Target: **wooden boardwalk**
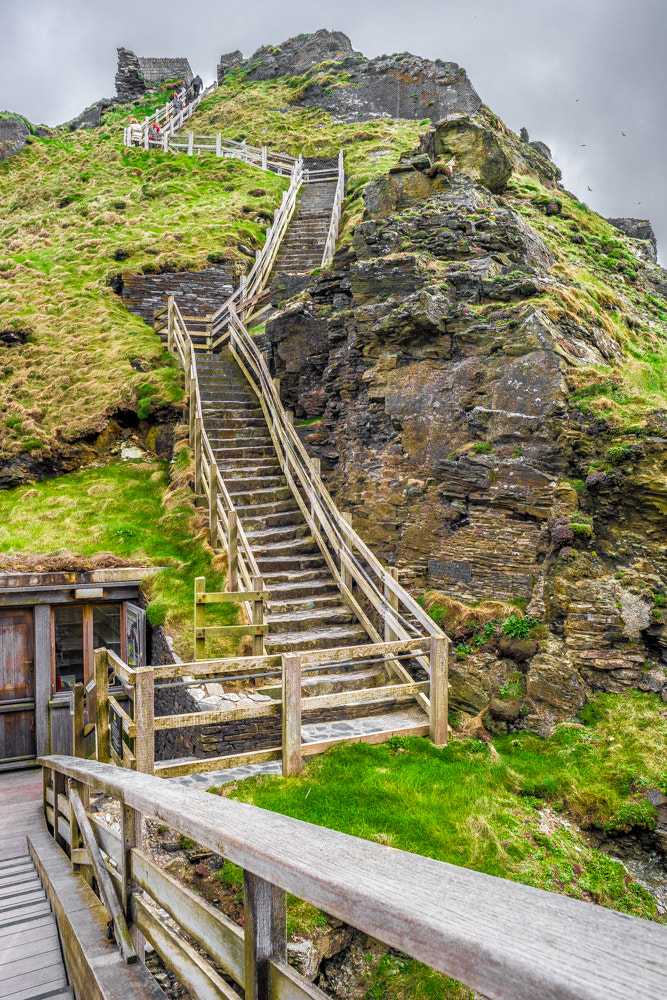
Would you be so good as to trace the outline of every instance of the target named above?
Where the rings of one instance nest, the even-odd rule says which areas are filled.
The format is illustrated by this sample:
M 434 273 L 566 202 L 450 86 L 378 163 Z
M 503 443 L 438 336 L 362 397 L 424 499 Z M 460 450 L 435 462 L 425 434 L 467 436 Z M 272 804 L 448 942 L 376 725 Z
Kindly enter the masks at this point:
M 28 850 L 27 834 L 45 831 L 42 810 L 42 779 L 40 769 L 0 774 L 0 998 L 8 1000 L 36 1000 L 47 997 L 51 1000 L 62 1000 L 73 996 L 68 984 L 62 957 L 56 921 Z

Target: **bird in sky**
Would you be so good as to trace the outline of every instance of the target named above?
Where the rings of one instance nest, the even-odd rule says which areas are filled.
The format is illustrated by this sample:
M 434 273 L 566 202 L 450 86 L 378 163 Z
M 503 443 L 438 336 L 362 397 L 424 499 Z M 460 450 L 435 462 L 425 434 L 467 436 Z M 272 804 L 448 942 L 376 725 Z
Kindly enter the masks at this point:
M 622 135 L 627 137 L 627 133 L 625 133 L 622 129 L 621 132 Z
M 588 191 L 592 191 L 593 189 L 589 186 L 587 184 L 587 189 Z

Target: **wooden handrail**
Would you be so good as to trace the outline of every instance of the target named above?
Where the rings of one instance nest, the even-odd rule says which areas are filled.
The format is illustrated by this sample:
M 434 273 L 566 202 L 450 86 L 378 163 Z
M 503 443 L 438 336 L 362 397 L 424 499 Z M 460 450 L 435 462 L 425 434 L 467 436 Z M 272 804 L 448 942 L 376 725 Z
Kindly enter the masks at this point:
M 404 617 L 406 613 L 414 617 L 427 633 L 435 637 L 444 637 L 444 633 L 417 602 L 399 584 L 341 514 L 310 458 L 283 406 L 263 356 L 239 318 L 232 311 L 230 315 L 230 347 L 256 394 L 263 409 L 281 465 L 290 485 L 303 494 L 302 509 L 321 546 L 325 546 L 340 561 L 345 561 L 347 570 L 398 638 L 410 638 L 411 634 Z M 388 592 L 398 599 L 398 609 L 385 597 Z M 334 570 L 340 585 L 344 583 L 339 568 Z
M 217 350 L 227 340 L 230 316 L 233 311 L 243 316 L 250 314 L 261 294 L 272 271 L 283 238 L 288 227 L 295 209 L 298 195 L 304 179 L 303 161 L 300 157 L 294 164 L 292 169 L 289 188 L 283 196 L 282 203 L 276 211 L 273 224 L 268 231 L 264 245 L 258 255 L 249 273 L 242 278 L 242 283 L 211 317 L 209 332 L 209 350 Z
M 196 487 L 209 503 L 209 530 L 211 541 L 214 546 L 221 543 L 226 549 L 231 515 L 237 512 L 220 470 L 204 424 L 202 403 L 198 380 L 196 355 L 190 335 L 173 296 L 168 299 L 168 347 L 177 357 L 185 373 L 189 404 L 189 421 L 190 441 L 194 454 Z M 249 591 L 253 589 L 253 579 L 262 576 L 242 525 L 237 518 L 238 571 L 241 589 Z
M 344 158 L 342 148 L 338 156 L 338 168 L 337 183 L 329 230 L 326 241 L 322 259 L 321 267 L 327 267 L 333 258 L 339 231 L 344 198 L 345 184 Z
M 245 965 L 241 973 L 238 939 L 221 947 L 227 970 L 244 979 L 247 996 L 260 997 L 251 985 L 267 965 L 284 964 L 285 933 L 284 892 L 289 892 L 334 917 L 495 1000 L 623 1000 L 650 1000 L 667 995 L 667 931 L 660 925 L 549 892 L 374 843 L 242 803 L 196 791 L 147 775 L 65 756 L 40 757 L 39 764 L 57 776 L 65 776 L 120 801 L 126 829 L 133 832 L 124 852 L 106 839 L 121 862 L 121 879 L 130 883 L 128 910 L 133 915 L 131 880 L 135 867 L 141 887 L 168 910 L 178 925 L 192 929 L 211 913 L 186 902 L 188 890 L 146 871 L 145 855 L 131 843 L 139 816 L 150 816 L 241 867 L 245 874 Z M 299 979 L 300 988 L 274 996 L 325 997 L 320 991 Z M 264 932 L 256 920 L 261 906 L 267 906 Z M 173 894 L 185 902 L 176 907 Z M 57 821 L 57 801 L 51 812 Z M 260 943 L 254 935 L 266 934 Z

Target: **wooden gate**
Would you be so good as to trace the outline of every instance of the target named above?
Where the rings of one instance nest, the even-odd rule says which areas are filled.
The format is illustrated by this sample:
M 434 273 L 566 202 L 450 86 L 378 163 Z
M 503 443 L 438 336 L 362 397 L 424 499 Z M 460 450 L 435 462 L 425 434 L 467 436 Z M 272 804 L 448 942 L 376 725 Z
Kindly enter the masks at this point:
M 35 681 L 33 639 L 33 610 L 0 609 L 0 770 L 29 765 L 36 756 L 35 733 Z

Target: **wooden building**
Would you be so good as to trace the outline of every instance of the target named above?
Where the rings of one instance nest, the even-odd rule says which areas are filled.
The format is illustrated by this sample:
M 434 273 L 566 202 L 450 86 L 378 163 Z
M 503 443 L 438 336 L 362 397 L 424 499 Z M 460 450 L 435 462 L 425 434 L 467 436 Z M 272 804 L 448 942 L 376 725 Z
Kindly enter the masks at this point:
M 104 646 L 115 651 L 130 665 L 145 665 L 146 634 L 145 613 L 139 605 L 141 580 L 156 570 L 143 568 L 114 568 L 80 572 L 60 572 L 0 574 L 0 770 L 31 766 L 37 756 L 52 753 L 69 753 L 71 748 L 70 691 L 76 682 L 86 683 L 93 677 L 94 649 Z

